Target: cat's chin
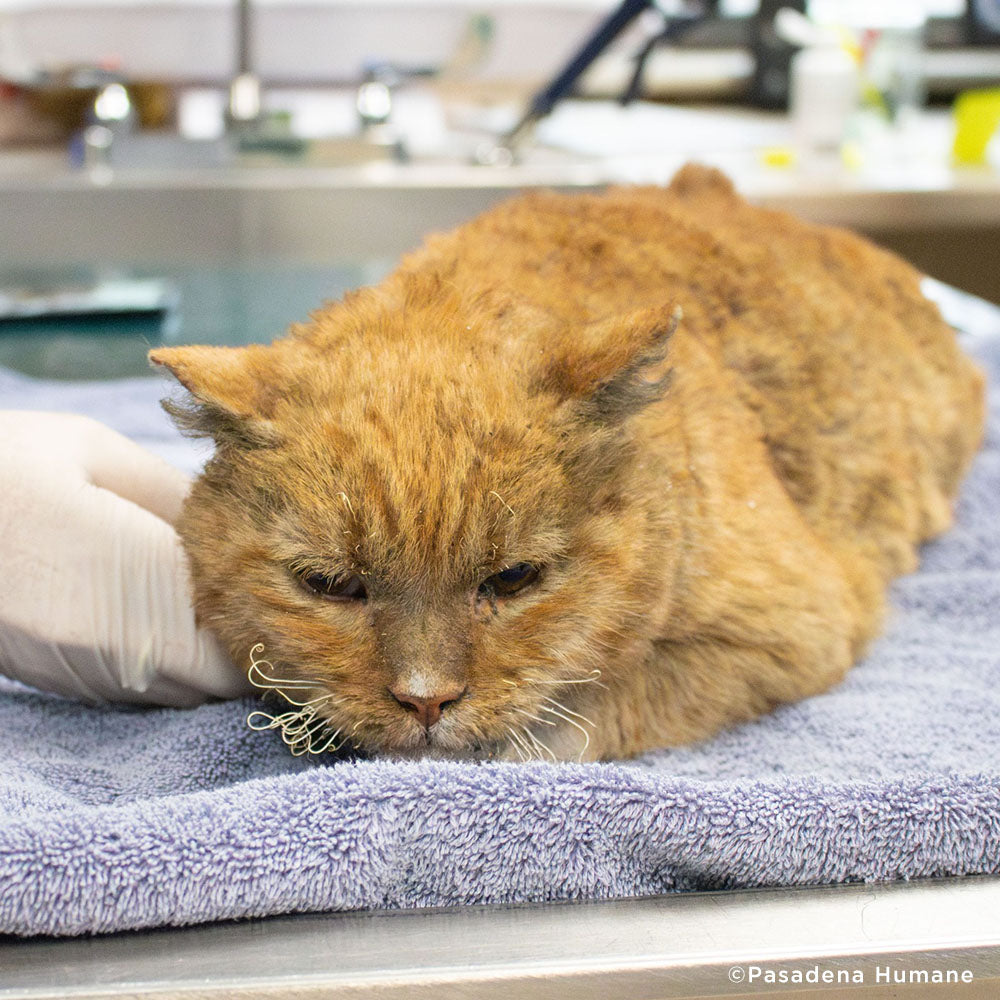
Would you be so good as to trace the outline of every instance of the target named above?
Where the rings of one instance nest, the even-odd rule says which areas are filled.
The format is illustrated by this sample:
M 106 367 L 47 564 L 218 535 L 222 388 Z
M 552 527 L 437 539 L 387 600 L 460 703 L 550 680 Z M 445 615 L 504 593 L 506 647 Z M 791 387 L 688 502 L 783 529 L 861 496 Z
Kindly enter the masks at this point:
M 405 760 L 427 760 L 481 762 L 505 759 L 504 743 L 475 737 L 460 721 L 446 718 L 433 727 L 429 733 L 405 720 L 400 724 L 386 729 L 374 739 L 365 740 L 365 751 L 384 759 Z

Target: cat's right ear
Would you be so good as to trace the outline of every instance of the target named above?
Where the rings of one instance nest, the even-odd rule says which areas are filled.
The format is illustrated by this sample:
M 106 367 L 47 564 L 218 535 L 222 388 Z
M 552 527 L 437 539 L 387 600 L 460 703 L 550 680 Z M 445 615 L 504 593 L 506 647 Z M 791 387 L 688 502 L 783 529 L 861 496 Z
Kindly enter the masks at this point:
M 670 341 L 681 319 L 680 306 L 667 305 L 662 307 L 647 307 L 623 316 L 597 321 L 582 329 L 569 331 L 547 364 L 537 386 L 571 401 L 577 413 L 592 423 L 610 427 L 621 425 L 629 418 L 663 397 L 670 385 L 672 374 L 667 361 Z
M 152 364 L 167 369 L 190 394 L 188 401 L 165 399 L 161 403 L 181 430 L 192 436 L 213 437 L 218 444 L 232 444 L 248 447 L 264 447 L 276 444 L 278 433 L 271 418 L 278 391 L 275 385 L 278 367 L 271 347 L 264 345 L 251 345 L 246 347 L 190 346 L 153 349 L 147 356 Z

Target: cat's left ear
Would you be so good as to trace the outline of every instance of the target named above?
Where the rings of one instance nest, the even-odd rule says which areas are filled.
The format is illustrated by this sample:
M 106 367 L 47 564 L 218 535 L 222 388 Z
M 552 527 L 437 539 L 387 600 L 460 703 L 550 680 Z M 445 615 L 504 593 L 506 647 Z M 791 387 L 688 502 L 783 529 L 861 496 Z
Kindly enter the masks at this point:
M 672 373 L 665 365 L 671 338 L 682 317 L 680 306 L 670 306 L 646 308 L 622 316 L 595 322 L 581 330 L 568 331 L 554 359 L 548 363 L 538 383 L 538 387 L 573 401 L 582 415 L 596 423 L 616 426 L 663 397 L 670 385 Z
M 265 345 L 252 345 L 245 347 L 190 346 L 154 349 L 147 355 L 152 364 L 166 368 L 191 395 L 187 403 L 169 399 L 163 401 L 163 406 L 182 430 L 195 436 L 211 436 L 219 443 L 231 443 L 257 447 L 274 443 L 278 434 L 271 420 L 273 408 L 280 391 L 275 384 L 278 370 L 272 347 Z

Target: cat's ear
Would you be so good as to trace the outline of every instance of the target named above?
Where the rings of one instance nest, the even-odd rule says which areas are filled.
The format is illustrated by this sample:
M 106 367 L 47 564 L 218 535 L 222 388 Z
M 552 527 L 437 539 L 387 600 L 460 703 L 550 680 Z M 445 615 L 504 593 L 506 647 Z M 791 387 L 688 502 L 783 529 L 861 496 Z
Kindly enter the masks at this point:
M 273 406 L 277 396 L 275 359 L 271 357 L 272 349 L 264 344 L 243 347 L 191 346 L 153 349 L 148 355 L 151 364 L 167 369 L 190 394 L 188 401 L 165 399 L 161 404 L 184 432 L 194 436 L 210 436 L 220 443 L 229 443 L 252 447 L 269 446 L 277 441 L 277 431 L 271 419 Z
M 670 385 L 672 374 L 665 366 L 670 340 L 681 319 L 680 306 L 646 308 L 608 320 L 598 321 L 569 334 L 557 356 L 546 366 L 538 386 L 573 402 L 576 408 L 585 418 L 604 425 L 617 425 L 663 397 Z

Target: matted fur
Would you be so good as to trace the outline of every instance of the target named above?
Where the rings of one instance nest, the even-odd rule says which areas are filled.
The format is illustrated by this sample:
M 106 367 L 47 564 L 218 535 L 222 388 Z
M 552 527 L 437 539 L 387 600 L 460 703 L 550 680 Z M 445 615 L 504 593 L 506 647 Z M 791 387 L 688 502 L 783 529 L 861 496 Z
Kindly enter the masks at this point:
M 216 437 L 216 452 L 192 490 L 179 527 L 192 567 L 199 620 L 222 636 L 237 663 L 249 667 L 251 648 L 262 642 L 268 664 L 330 732 L 376 753 L 601 759 L 694 740 L 835 684 L 879 630 L 888 581 L 916 566 L 916 546 L 949 525 L 952 498 L 982 435 L 984 384 L 907 264 L 856 236 L 750 206 L 713 170 L 687 166 L 668 188 L 616 189 L 602 195 L 531 194 L 504 204 L 451 233 L 432 237 L 380 285 L 329 304 L 271 346 L 167 348 L 150 352 L 191 392 L 192 405 L 173 408 L 188 429 Z M 361 574 L 369 600 L 334 604 L 305 591 L 295 576 L 304 572 Z M 389 692 L 468 689 L 428 732 Z M 486 600 L 477 588 L 490 575 L 522 561 L 542 567 L 539 583 L 508 599 Z

